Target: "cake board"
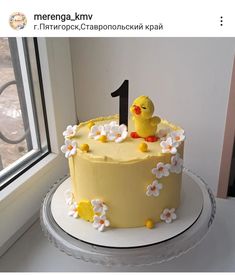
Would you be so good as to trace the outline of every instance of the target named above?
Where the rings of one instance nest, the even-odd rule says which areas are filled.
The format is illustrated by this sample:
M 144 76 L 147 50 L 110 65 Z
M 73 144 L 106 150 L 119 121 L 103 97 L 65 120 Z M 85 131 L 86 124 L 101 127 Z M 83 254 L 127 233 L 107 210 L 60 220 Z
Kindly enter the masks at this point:
M 64 200 L 63 191 L 69 188 L 69 178 L 67 177 L 57 182 L 48 193 L 41 208 L 41 223 L 43 230 L 49 239 L 61 250 L 77 258 L 92 262 L 108 265 L 143 265 L 162 262 L 173 258 L 185 253 L 199 242 L 203 238 L 210 228 L 214 218 L 215 212 L 215 201 L 211 191 L 203 180 L 187 169 L 184 168 L 183 174 L 182 195 L 182 201 L 181 208 L 177 209 L 178 219 L 171 224 L 160 223 L 156 225 L 155 229 L 150 230 L 146 228 L 110 229 L 101 233 L 92 228 L 91 224 L 82 220 L 73 219 L 67 215 L 67 207 Z M 54 207 L 61 201 L 60 208 Z

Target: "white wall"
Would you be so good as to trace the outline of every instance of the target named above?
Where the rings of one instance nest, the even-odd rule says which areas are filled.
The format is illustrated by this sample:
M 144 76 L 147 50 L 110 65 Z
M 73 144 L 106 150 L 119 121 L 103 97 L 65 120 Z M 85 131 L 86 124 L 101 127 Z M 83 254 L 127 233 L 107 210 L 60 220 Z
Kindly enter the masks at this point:
M 93 117 L 111 114 L 118 112 L 118 99 L 111 98 L 110 93 L 119 87 L 124 79 L 129 79 L 130 102 L 140 94 L 149 95 L 156 104 L 156 114 L 180 125 L 186 130 L 187 140 L 185 144 L 185 166 L 202 176 L 216 192 L 217 188 L 227 106 L 235 47 L 235 38 L 229 38 L 73 38 L 70 39 L 75 88 L 77 100 L 77 112 L 80 120 L 85 120 Z

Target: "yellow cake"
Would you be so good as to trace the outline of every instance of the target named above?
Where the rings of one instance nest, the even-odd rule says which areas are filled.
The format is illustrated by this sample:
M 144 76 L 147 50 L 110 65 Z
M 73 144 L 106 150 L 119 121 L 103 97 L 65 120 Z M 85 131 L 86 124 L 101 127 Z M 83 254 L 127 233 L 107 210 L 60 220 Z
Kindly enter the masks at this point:
M 154 224 L 163 221 L 169 223 L 175 219 L 180 202 L 184 140 L 184 132 L 180 127 L 176 126 L 164 119 L 159 119 L 156 132 L 157 142 L 148 142 L 143 138 L 132 138 L 131 134 L 135 129 L 134 120 L 129 120 L 128 130 L 124 127 L 118 126 L 119 115 L 113 116 L 96 118 L 73 127 L 69 126 L 65 132 L 66 141 L 62 149 L 69 161 L 69 166 L 72 184 L 71 190 L 66 195 L 70 215 L 77 218 L 81 218 L 92 223 L 94 227 L 103 232 L 104 227 L 118 228 L 141 227 L 153 228 Z M 108 136 L 110 130 L 113 134 Z

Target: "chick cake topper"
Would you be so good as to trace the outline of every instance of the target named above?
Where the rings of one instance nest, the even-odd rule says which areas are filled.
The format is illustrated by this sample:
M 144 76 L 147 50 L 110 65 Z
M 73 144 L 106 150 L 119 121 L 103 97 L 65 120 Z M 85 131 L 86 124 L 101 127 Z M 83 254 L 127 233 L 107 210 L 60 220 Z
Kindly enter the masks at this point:
M 141 96 L 137 98 L 136 98 L 130 108 L 130 113 L 131 111 L 133 122 L 134 120 L 135 131 L 130 134 L 132 138 L 143 138 L 148 142 L 154 142 L 158 140 L 157 136 L 156 135 L 158 125 L 161 121 L 161 119 L 160 118 L 156 116 L 152 116 L 154 112 L 154 105 L 150 98 L 146 96 Z
M 161 121 L 160 117 L 153 116 L 154 110 L 154 105 L 150 98 L 146 96 L 140 96 L 136 98 L 130 108 L 130 111 L 133 117 L 132 117 L 134 122 L 135 132 L 131 132 L 130 136 L 133 138 L 144 138 L 148 142 L 154 142 L 158 140 L 158 138 L 156 135 L 158 125 Z M 129 81 L 125 80 L 119 88 L 115 92 L 111 93 L 111 97 L 119 97 L 119 125 L 125 124 L 128 128 L 128 109 Z

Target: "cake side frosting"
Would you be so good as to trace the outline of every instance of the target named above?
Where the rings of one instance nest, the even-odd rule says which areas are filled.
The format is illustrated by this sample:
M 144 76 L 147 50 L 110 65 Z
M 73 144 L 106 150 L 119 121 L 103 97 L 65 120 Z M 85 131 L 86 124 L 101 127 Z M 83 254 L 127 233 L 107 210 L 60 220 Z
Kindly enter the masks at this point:
M 133 227 L 144 226 L 146 221 L 150 220 L 154 222 L 158 222 L 165 219 L 170 219 L 170 214 L 174 218 L 174 213 L 169 214 L 166 210 L 176 209 L 180 203 L 180 198 L 182 171 L 182 163 L 184 142 L 182 141 L 177 147 L 177 153 L 173 154 L 164 151 L 167 147 L 167 135 L 181 131 L 183 129 L 162 119 L 158 126 L 157 135 L 162 136 L 158 142 L 147 143 L 147 151 L 140 151 L 140 144 L 143 143 L 143 139 L 132 139 L 129 135 L 122 143 L 116 143 L 108 141 L 104 142 L 89 138 L 90 124 L 100 125 L 107 124 L 113 121 L 118 121 L 118 115 L 105 117 L 95 119 L 82 123 L 74 129 L 74 134 L 69 137 L 71 143 L 74 142 L 77 144 L 76 154 L 69 158 L 69 164 L 72 181 L 72 189 L 75 202 L 79 205 L 80 202 L 87 206 L 87 210 L 91 208 L 91 202 L 96 199 L 106 204 L 109 210 L 105 212 L 105 218 L 112 227 Z M 88 221 L 91 215 L 91 220 L 97 221 L 101 215 L 95 215 L 95 212 L 90 211 L 87 219 Z M 127 131 L 129 132 L 135 129 L 131 120 Z M 90 150 L 82 150 L 80 146 L 86 144 Z M 92 215 L 98 217 L 92 219 Z M 100 222 L 104 225 L 104 220 Z
M 126 109 L 127 105 L 125 101 L 125 112 L 120 111 L 120 124 L 118 115 L 97 118 L 81 123 L 77 126 L 68 126 L 64 132 L 65 142 L 61 149 L 69 160 L 69 165 L 72 182 L 72 191 L 66 192 L 66 202 L 69 206 L 70 210 L 68 214 L 76 218 L 81 218 L 91 223 L 95 229 L 102 231 L 108 226 L 123 228 L 145 226 L 150 229 L 157 223 L 162 221 L 170 223 L 177 218 L 177 209 L 180 204 L 180 199 L 182 175 L 184 141 L 185 137 L 183 129 L 166 120 L 154 115 L 154 104 L 148 96 L 140 96 L 135 99 L 130 107 L 131 119 L 128 124 Z

